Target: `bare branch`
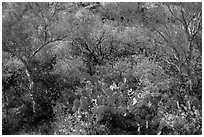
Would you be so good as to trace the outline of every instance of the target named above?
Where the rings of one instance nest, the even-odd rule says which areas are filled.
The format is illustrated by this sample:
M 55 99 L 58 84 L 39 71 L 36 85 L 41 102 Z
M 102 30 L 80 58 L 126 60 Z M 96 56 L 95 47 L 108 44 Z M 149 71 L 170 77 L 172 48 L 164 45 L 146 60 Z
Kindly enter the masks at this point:
M 44 13 L 43 13 L 39 4 L 37 3 L 39 2 L 35 2 L 35 3 L 39 8 L 42 18 L 45 19 Z
M 168 44 L 169 41 L 161 32 L 155 29 L 156 32 L 161 36 L 162 36 L 162 37 Z
M 60 38 L 60 36 L 56 39 L 52 40 L 52 39 L 48 41 L 42 45 L 36 50 L 35 50 L 31 56 L 29 57 L 32 58 L 42 49 L 42 48 L 50 43 L 63 40 L 63 39 L 67 37 L 67 35 L 64 35 L 64 36 Z
M 173 63 L 168 61 L 169 60 L 164 59 L 164 61 L 168 64 L 173 66 L 176 67 L 179 72 L 180 72 L 180 67 L 177 65 Z
M 188 25 L 186 20 L 184 16 L 184 12 L 182 7 L 181 6 L 181 11 L 180 9 L 182 16 L 182 23 L 184 27 L 188 37 L 188 40 L 190 38 L 190 34 L 188 30 Z
M 91 50 L 87 44 L 83 39 L 79 39 L 81 40 L 81 44 L 88 52 L 89 50 L 89 53 L 95 52 L 93 51 L 95 50 L 91 51 Z
M 195 18 L 197 14 L 194 14 L 191 19 L 187 22 L 188 27 L 190 23 L 194 18 Z
M 166 5 L 171 13 L 176 19 L 182 23 L 182 20 L 180 18 L 176 17 L 176 16 L 173 12 L 170 6 L 171 5 Z
M 96 48 L 97 47 L 99 46 L 99 50 L 100 54 L 102 53 L 102 49 L 101 44 L 104 38 L 105 32 L 104 30 L 98 41 L 96 44 Z
M 57 5 L 54 7 L 54 11 L 50 19 L 50 21 L 52 17 L 53 18 L 58 11 L 63 10 L 60 8 L 55 8 L 59 5 Z

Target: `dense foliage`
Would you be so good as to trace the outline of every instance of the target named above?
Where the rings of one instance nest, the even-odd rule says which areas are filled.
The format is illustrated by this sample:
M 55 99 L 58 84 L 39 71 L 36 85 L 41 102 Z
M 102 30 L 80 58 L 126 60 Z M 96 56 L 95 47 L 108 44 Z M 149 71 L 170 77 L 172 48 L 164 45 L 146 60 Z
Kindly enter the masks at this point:
M 184 135 L 202 135 L 202 3 L 177 3 L 137 2 L 133 3 L 95 2 L 61 3 L 54 2 L 42 3 L 2 3 L 2 126 L 2 134 L 26 134 L 83 135 L 114 135 L 118 134 L 131 135 Z

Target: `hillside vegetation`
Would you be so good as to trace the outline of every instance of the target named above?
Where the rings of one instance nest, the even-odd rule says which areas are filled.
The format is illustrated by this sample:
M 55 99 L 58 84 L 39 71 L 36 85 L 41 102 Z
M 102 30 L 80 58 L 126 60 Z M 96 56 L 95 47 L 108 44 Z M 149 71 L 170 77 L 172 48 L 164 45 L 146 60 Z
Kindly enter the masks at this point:
M 20 135 L 24 134 L 35 135 L 41 134 L 58 135 L 167 135 L 202 135 L 202 3 L 175 3 L 137 2 L 133 3 L 107 2 L 91 2 L 63 3 L 51 2 L 19 3 L 12 2 L 10 3 L 2 3 L 2 126 L 2 134 L 7 135 Z

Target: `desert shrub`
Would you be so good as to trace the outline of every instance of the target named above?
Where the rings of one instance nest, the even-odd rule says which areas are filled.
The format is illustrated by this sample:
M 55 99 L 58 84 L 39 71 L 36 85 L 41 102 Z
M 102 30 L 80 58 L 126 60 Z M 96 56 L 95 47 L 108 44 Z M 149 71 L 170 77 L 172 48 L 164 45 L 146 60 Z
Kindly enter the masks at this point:
M 75 113 L 71 114 L 64 110 L 63 104 L 57 104 L 54 109 L 56 119 L 53 125 L 54 133 L 54 134 L 59 135 L 98 135 L 96 134 L 101 135 L 108 134 L 108 127 L 97 123 L 96 122 L 92 114 L 90 114 L 87 112 L 82 112 L 76 111 Z

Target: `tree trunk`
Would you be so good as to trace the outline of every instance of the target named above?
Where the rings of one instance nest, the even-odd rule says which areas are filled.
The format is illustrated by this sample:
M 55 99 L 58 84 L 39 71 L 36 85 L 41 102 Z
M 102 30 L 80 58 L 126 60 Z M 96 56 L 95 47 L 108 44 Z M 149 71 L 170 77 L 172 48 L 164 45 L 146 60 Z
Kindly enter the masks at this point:
M 36 91 L 36 83 L 34 78 L 34 74 L 32 70 L 28 67 L 26 67 L 26 73 L 28 77 L 29 81 L 29 89 L 31 93 L 30 94 L 31 99 L 32 103 L 33 107 L 32 105 L 33 109 L 34 114 L 36 111 L 36 98 L 37 100 Z

